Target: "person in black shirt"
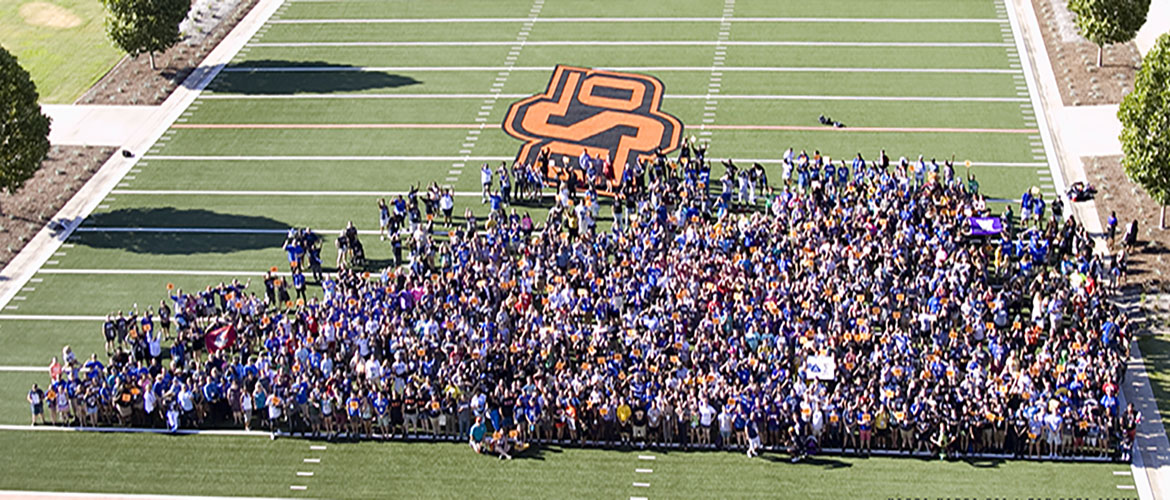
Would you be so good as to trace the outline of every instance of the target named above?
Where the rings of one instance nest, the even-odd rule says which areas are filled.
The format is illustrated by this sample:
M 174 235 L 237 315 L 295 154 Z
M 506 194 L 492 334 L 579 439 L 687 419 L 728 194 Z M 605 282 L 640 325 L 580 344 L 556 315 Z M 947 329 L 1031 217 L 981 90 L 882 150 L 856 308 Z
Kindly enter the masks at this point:
M 105 341 L 105 346 L 107 357 L 112 354 L 116 345 L 117 333 L 117 324 L 112 314 L 108 315 L 102 327 L 102 331 Z

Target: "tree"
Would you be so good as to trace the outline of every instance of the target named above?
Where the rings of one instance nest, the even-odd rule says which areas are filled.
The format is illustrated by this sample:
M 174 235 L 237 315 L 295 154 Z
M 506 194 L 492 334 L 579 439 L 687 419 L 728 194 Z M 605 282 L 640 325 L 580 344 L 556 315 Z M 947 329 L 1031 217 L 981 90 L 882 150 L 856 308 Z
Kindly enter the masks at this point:
M 50 128 L 50 119 L 41 112 L 38 92 L 27 71 L 22 68 L 15 57 L 0 46 L 0 188 L 11 194 L 20 189 L 28 179 L 32 177 L 39 168 L 49 149 L 48 135 Z
M 1068 7 L 1076 16 L 1075 23 L 1083 37 L 1098 46 L 1097 66 L 1102 67 L 1103 45 L 1128 42 L 1134 38 L 1146 19 L 1151 0 L 1068 0 Z
M 191 5 L 191 0 L 101 0 L 107 9 L 106 26 L 108 35 L 114 44 L 133 57 L 145 53 L 149 54 L 151 69 L 156 69 L 154 52 L 167 50 L 180 40 L 179 25 L 187 15 Z
M 1146 190 L 1153 200 L 1162 205 L 1161 221 L 1160 226 L 1165 230 L 1166 206 L 1170 201 L 1170 33 L 1160 35 L 1155 45 L 1146 55 L 1136 75 L 1134 91 L 1124 97 L 1119 108 L 1118 116 L 1122 126 L 1121 141 L 1123 153 L 1122 165 L 1127 176 Z

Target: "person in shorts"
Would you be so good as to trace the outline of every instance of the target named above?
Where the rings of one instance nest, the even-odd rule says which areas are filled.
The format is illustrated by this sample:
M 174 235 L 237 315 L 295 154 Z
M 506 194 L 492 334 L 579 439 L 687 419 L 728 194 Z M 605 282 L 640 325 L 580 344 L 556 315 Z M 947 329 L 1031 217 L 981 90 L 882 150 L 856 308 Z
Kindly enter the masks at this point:
M 38 416 L 42 425 L 46 424 L 44 413 L 44 403 L 45 397 L 44 392 L 40 389 L 38 385 L 34 383 L 27 396 L 27 401 L 30 405 L 31 417 L 30 425 L 36 425 Z

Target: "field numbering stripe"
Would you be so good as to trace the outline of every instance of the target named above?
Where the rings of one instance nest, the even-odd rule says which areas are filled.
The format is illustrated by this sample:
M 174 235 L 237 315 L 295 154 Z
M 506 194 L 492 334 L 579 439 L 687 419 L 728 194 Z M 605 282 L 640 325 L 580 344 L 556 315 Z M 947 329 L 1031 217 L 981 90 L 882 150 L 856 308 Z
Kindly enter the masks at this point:
M 563 40 L 559 41 L 544 41 L 524 42 L 524 45 L 543 46 L 707 46 L 715 45 L 730 46 L 799 47 L 855 47 L 878 48 L 972 48 L 1007 47 L 1012 44 L 1004 42 L 866 42 L 832 41 L 703 41 L 677 40 L 647 40 L 627 41 L 605 40 Z M 260 48 L 358 47 L 427 47 L 508 46 L 515 45 L 518 41 L 358 41 L 354 42 L 269 42 L 253 43 L 248 46 Z
M 326 19 L 306 19 L 272 20 L 269 24 L 448 24 L 471 23 L 517 23 L 531 20 L 540 23 L 606 23 L 627 22 L 631 23 L 676 22 L 684 23 L 697 22 L 719 22 L 725 19 L 718 17 L 552 17 L 536 19 L 530 18 L 420 18 L 408 19 L 404 18 Z M 995 18 L 859 18 L 807 17 L 742 17 L 731 20 L 735 22 L 756 23 L 847 23 L 918 24 L 999 24 L 1002 20 Z
M 340 66 L 306 66 L 264 67 L 234 66 L 221 70 L 228 73 L 296 72 L 479 72 L 497 72 L 505 70 L 520 72 L 548 72 L 554 70 L 554 66 Z M 839 72 L 884 73 L 942 73 L 1007 74 L 1018 75 L 1023 70 L 1015 69 L 989 68 L 900 68 L 878 67 L 756 67 L 742 66 L 740 67 L 723 67 L 720 71 L 747 72 L 818 72 L 835 73 Z M 598 66 L 594 69 L 641 72 L 707 72 L 713 68 L 706 67 L 671 66 Z M 276 95 L 254 94 L 241 97 L 276 98 L 313 94 L 298 94 Z M 208 93 L 201 98 L 214 99 L 232 98 L 223 94 Z

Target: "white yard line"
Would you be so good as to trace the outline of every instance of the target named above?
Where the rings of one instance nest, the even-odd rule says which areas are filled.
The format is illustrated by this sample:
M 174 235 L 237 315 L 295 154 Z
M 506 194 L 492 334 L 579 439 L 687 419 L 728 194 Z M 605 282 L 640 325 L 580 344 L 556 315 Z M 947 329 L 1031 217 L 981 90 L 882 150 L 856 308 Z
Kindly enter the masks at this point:
M 1002 20 L 994 18 L 844 18 L 819 17 L 744 17 L 731 20 L 735 22 L 758 23 L 849 23 L 916 24 L 1000 24 Z M 273 20 L 268 24 L 447 24 L 470 23 L 521 23 L 530 18 L 437 18 L 391 19 L 386 18 L 338 19 L 303 19 Z M 723 18 L 715 17 L 550 17 L 538 19 L 538 23 L 601 23 L 698 22 L 720 22 Z
M 324 162 L 347 161 L 450 161 L 464 157 L 461 156 L 412 156 L 408 157 L 394 156 L 229 156 L 211 155 L 207 156 L 187 155 L 147 155 L 150 160 L 207 161 L 315 161 Z M 972 167 L 993 167 L 1034 168 L 1047 166 L 1047 162 L 990 162 L 972 161 Z M 736 161 L 749 163 L 753 162 L 764 163 L 782 163 L 782 158 L 747 158 L 733 157 Z M 485 162 L 502 161 L 512 161 L 514 156 L 477 156 L 473 160 Z
M 249 190 L 244 191 L 216 190 L 144 190 L 116 189 L 111 193 L 123 195 L 164 195 L 175 196 L 179 195 L 206 196 L 345 196 L 378 197 L 406 196 L 409 192 L 403 191 L 273 191 Z M 451 193 L 455 197 L 479 197 L 482 193 L 467 191 L 456 191 Z
M 272 433 L 265 431 L 225 430 L 209 430 L 181 429 L 173 433 L 166 429 L 144 428 L 98 427 L 70 427 L 43 425 L 36 426 L 4 424 L 0 426 L 0 431 L 24 431 L 47 432 L 89 432 L 106 433 L 157 434 L 203 435 L 226 436 L 240 436 L 269 438 Z
M 37 274 L 42 275 L 157 275 L 171 276 L 232 276 L 251 277 L 264 276 L 268 272 L 258 271 L 205 270 L 143 269 L 40 269 Z M 290 275 L 286 272 L 277 272 L 281 275 Z
M 528 46 L 711 46 L 717 45 L 738 46 L 789 47 L 854 47 L 877 48 L 966 48 L 1009 47 L 1013 44 L 1002 42 L 886 42 L 814 41 L 725 41 L 721 42 L 701 40 L 632 40 L 628 41 L 608 40 L 551 40 L 524 42 Z M 319 47 L 474 47 L 509 46 L 515 45 L 516 41 L 357 41 L 353 42 L 261 42 L 248 44 L 253 48 L 296 48 Z
M 161 494 L 136 494 L 114 493 L 64 492 L 6 490 L 0 490 L 0 499 L 27 499 L 38 498 L 71 499 L 112 500 L 150 500 L 154 499 L 165 500 L 278 500 L 279 497 L 241 497 L 192 496 Z
M 27 372 L 36 373 L 43 372 L 48 373 L 48 367 L 20 366 L 0 366 L 0 372 Z
M 212 155 L 207 156 L 193 155 L 147 155 L 143 158 L 154 160 L 210 161 L 345 161 L 453 161 L 465 158 L 464 156 L 322 156 L 318 155 L 298 156 L 246 156 Z M 487 161 L 508 161 L 515 158 L 511 156 L 475 156 L 472 160 Z
M 33 315 L 11 314 L 0 314 L 0 320 L 18 320 L 41 321 L 105 321 L 106 317 L 102 316 L 68 315 Z M 0 430 L 15 430 L 6 428 L 0 424 Z
M 339 67 L 317 66 L 262 67 L 235 66 L 221 70 L 225 72 L 382 72 L 496 72 L 508 70 L 514 72 L 551 72 L 556 68 L 552 66 L 517 66 L 513 67 L 501 66 L 353 66 Z M 980 68 L 880 68 L 858 67 L 722 67 L 723 72 L 832 73 L 929 73 L 980 74 L 1022 74 L 1022 69 Z M 709 72 L 713 67 L 665 66 L 598 66 L 594 69 L 634 72 Z M 206 99 L 220 99 L 229 97 L 221 94 L 207 94 L 200 97 Z M 258 95 L 255 97 L 271 97 L 266 95 Z M 283 96 L 270 96 L 276 98 Z
M 1025 103 L 1030 101 L 1025 97 L 970 97 L 948 96 L 860 96 L 838 95 L 720 95 L 720 99 L 753 100 L 832 101 L 878 101 L 901 102 L 968 102 L 1001 103 L 1012 102 Z M 253 99 L 517 99 L 529 96 L 525 94 L 332 94 L 328 95 L 318 94 L 300 94 L 296 95 L 266 96 L 231 95 L 215 97 L 221 99 L 238 99 L 242 100 Z M 705 100 L 711 96 L 706 94 L 666 94 L 665 99 Z M 147 155 L 150 160 L 158 156 Z

